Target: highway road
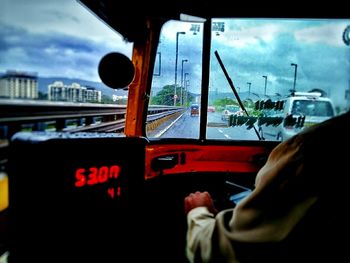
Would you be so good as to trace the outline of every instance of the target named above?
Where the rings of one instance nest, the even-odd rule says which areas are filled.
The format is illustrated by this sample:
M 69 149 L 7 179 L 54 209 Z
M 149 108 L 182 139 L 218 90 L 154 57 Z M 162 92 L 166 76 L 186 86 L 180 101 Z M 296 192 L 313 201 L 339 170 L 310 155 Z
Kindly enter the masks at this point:
M 148 137 L 169 138 L 190 138 L 199 139 L 199 126 L 200 116 L 190 116 L 189 109 L 183 114 L 177 119 L 170 121 L 162 126 L 152 133 L 148 134 Z M 248 130 L 246 125 L 235 127 L 227 127 L 226 121 L 221 120 L 221 112 L 208 112 L 207 133 L 207 138 L 210 139 L 235 140 L 258 140 L 258 138 L 253 128 Z

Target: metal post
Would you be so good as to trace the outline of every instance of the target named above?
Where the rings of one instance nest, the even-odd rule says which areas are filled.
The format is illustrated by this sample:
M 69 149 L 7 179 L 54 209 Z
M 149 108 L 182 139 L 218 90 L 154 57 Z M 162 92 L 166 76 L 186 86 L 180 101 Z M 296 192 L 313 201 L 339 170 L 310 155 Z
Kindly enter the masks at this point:
M 182 61 L 181 72 L 181 85 L 180 89 L 181 87 L 180 98 L 180 104 L 182 107 L 183 103 L 183 86 L 184 88 L 183 81 L 183 66 L 184 62 L 188 62 L 188 60 L 187 59 L 183 59 Z
M 176 100 L 177 94 L 176 96 L 177 80 L 177 70 L 178 54 L 178 40 L 179 34 L 185 34 L 185 32 L 177 32 L 176 35 L 176 49 L 175 66 L 175 77 L 174 94 L 174 106 L 176 106 Z
M 295 93 L 296 91 L 296 83 L 297 73 L 297 69 L 298 65 L 294 63 L 290 63 L 292 64 L 290 65 L 295 67 L 294 73 L 294 77 L 293 90 L 292 92 Z
M 262 76 L 265 80 L 264 93 L 265 97 L 266 95 L 267 81 L 267 76 L 265 75 L 263 76 Z
M 248 98 L 250 98 L 251 88 L 251 82 L 247 82 L 248 86 Z
M 188 103 L 188 81 L 186 77 L 190 74 L 189 73 L 185 73 L 184 75 L 184 79 L 185 93 L 185 102 L 187 106 Z

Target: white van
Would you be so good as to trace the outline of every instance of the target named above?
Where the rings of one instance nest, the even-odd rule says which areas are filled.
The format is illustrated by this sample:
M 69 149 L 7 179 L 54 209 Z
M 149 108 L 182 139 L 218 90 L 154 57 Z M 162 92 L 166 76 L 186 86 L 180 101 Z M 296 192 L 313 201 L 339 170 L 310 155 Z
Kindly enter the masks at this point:
M 259 126 L 259 133 L 262 138 L 273 140 L 283 141 L 291 137 L 299 132 L 303 129 L 326 120 L 335 116 L 335 111 L 334 106 L 330 98 L 321 97 L 321 93 L 315 92 L 295 92 L 293 96 L 282 99 L 283 105 L 281 110 L 272 110 L 264 111 L 267 117 L 280 117 L 282 121 L 278 125 L 266 124 Z M 291 120 L 292 117 L 295 122 L 302 120 L 302 127 L 300 127 L 296 124 L 286 120 Z

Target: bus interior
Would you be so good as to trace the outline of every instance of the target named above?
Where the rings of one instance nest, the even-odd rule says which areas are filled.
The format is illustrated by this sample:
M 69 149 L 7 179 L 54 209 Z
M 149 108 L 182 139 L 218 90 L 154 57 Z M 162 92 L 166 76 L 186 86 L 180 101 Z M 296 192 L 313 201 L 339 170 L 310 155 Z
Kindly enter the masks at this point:
M 103 0 L 77 0 L 82 9 L 88 10 L 92 19 L 98 19 L 133 46 L 129 57 L 116 50 L 101 58 L 97 70 L 103 83 L 113 89 L 127 92 L 125 124 L 122 132 L 100 132 L 59 130 L 51 131 L 17 130 L 9 133 L 8 145 L 0 150 L 7 161 L 4 170 L 8 176 L 9 205 L 1 213 L 2 218 L 7 217 L 2 249 L 7 253 L 8 262 L 89 262 L 188 262 L 185 251 L 187 223 L 183 203 L 188 193 L 208 190 L 219 210 L 235 207 L 233 196 L 247 190 L 254 189 L 255 176 L 266 161 L 271 151 L 281 141 L 260 137 L 257 122 L 248 124 L 258 118 L 260 110 L 256 102 L 270 99 L 269 107 L 278 107 L 277 101 L 294 87 L 312 90 L 306 77 L 321 77 L 306 66 L 306 61 L 311 65 L 314 61 L 296 56 L 293 52 L 298 49 L 291 44 L 283 46 L 283 52 L 291 54 L 274 66 L 270 54 L 280 47 L 269 42 L 277 31 L 283 31 L 279 40 L 294 42 L 303 41 L 309 45 L 300 56 L 330 47 L 331 51 L 325 55 L 334 59 L 320 63 L 328 67 L 339 67 L 336 76 L 339 85 L 328 86 L 329 81 L 322 87 L 335 102 L 336 115 L 348 110 L 350 103 L 350 68 L 349 29 L 344 31 L 350 23 L 349 14 L 341 15 L 339 7 L 308 11 L 304 8 L 278 9 L 260 4 L 255 8 L 248 5 L 232 8 L 228 1 L 174 1 L 160 3 L 156 1 L 126 2 Z M 243 110 L 243 117 L 222 119 L 221 115 L 226 105 L 233 104 Z M 173 113 L 161 121 L 150 118 L 150 109 L 154 111 L 162 109 Z M 168 131 L 161 133 L 160 129 L 168 122 L 178 126 L 185 117 L 188 123 L 178 127 L 174 134 Z M 321 33 L 332 32 L 333 26 L 339 40 L 325 40 L 314 29 L 321 26 Z M 264 49 L 269 53 L 251 59 L 248 49 Z M 191 116 L 191 104 L 199 104 L 199 114 Z M 248 65 L 255 70 L 258 78 L 243 70 Z M 11 125 L 6 114 L 2 113 L 2 125 Z M 159 94 L 170 91 L 170 103 Z M 294 38 L 288 38 L 288 29 L 293 30 Z M 326 76 L 312 82 L 320 85 Z M 317 50 L 310 49 L 312 44 L 319 45 Z M 256 68 L 263 63 L 265 72 Z M 212 105 L 216 111 L 207 111 Z M 284 63 L 287 69 L 278 68 Z M 224 43 L 230 43 L 225 50 Z M 29 111 L 32 117 L 37 113 Z

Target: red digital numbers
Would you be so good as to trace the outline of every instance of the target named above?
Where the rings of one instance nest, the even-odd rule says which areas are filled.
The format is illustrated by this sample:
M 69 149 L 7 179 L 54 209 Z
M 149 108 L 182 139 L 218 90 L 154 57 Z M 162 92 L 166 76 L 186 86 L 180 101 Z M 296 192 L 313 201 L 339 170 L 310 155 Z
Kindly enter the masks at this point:
M 75 185 L 77 187 L 82 187 L 88 185 L 92 185 L 101 184 L 106 182 L 110 179 L 116 179 L 119 177 L 121 168 L 117 165 L 115 165 L 111 166 L 91 167 L 87 169 L 83 168 L 78 168 L 75 173 L 75 180 L 76 178 Z
M 113 188 L 114 187 L 110 188 L 107 190 L 107 194 L 111 197 L 110 198 L 114 199 L 115 197 L 116 194 L 118 197 L 121 195 L 121 188 L 119 187 L 116 188 L 116 192 L 114 188 Z

